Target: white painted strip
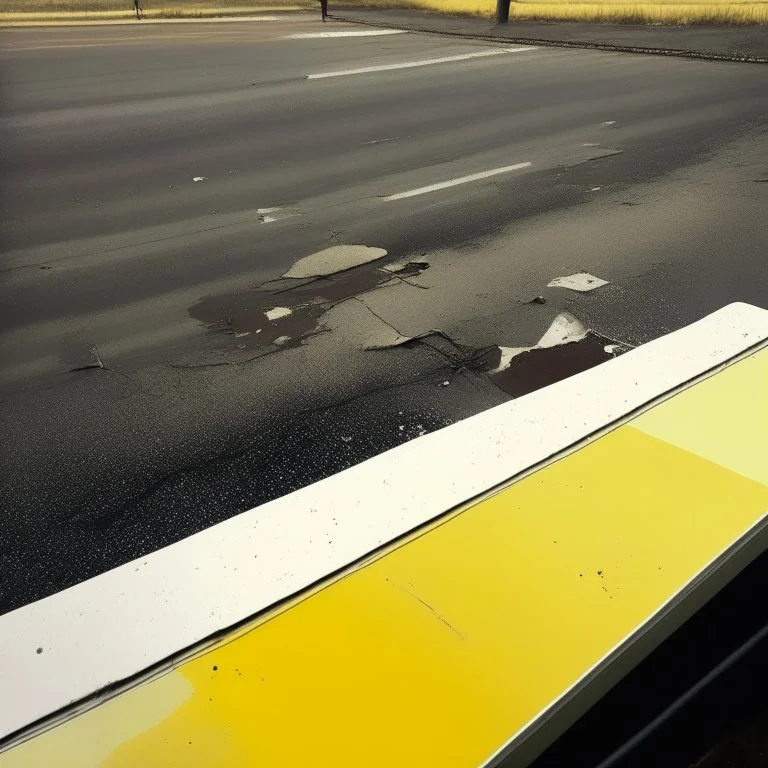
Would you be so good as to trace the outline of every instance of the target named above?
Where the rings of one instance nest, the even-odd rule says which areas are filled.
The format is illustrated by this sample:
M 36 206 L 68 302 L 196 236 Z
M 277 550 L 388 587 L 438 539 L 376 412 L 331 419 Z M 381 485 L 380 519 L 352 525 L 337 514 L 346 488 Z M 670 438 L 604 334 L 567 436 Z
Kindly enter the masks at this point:
M 320 79 L 343 76 L 404 69 L 474 59 L 495 56 L 510 53 L 515 53 L 538 50 L 534 47 L 520 47 L 518 48 L 507 48 L 476 52 L 472 53 L 424 60 L 405 62 L 346 70 L 336 71 L 307 75 L 307 79 Z
M 0 738 L 108 685 L 135 674 L 193 644 L 264 609 L 357 560 L 382 545 L 544 461 L 648 403 L 768 338 L 768 310 L 734 303 L 692 325 L 640 347 L 585 372 L 412 441 L 315 484 L 230 519 L 172 545 L 61 592 L 0 617 Z
M 305 33 L 297 33 L 286 36 L 284 39 L 290 39 L 294 40 L 334 38 L 345 38 L 384 36 L 400 34 L 404 34 L 407 30 L 384 29 L 379 30 L 345 31 Z
M 407 198 L 424 194 L 459 185 L 518 170 L 531 166 L 532 162 L 526 162 L 497 168 L 461 177 L 415 189 L 399 193 L 394 194 L 384 197 L 384 201 L 392 201 Z

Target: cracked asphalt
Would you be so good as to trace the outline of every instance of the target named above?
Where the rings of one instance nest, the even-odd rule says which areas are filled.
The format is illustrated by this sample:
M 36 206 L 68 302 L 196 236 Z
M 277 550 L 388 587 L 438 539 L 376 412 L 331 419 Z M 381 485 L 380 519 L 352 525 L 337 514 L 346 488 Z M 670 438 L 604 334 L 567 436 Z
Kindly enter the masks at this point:
M 397 445 L 601 360 L 605 340 L 624 350 L 691 322 L 733 300 L 768 306 L 768 183 L 768 73 L 766 67 L 551 48 L 466 59 L 500 46 L 413 34 L 288 40 L 287 35 L 358 29 L 297 13 L 274 22 L 6 30 L 0 32 L 2 215 L 0 481 L 0 613 L 36 600 Z M 519 359 L 504 377 L 493 375 L 505 348 L 534 347 L 562 312 L 589 328 L 589 347 Z M 298 260 L 339 244 L 386 249 L 380 260 L 315 279 L 282 278 Z M 588 293 L 547 286 L 551 279 L 585 271 L 609 283 Z M 442 64 L 315 79 L 310 75 L 439 58 Z M 443 183 L 510 166 L 517 169 L 448 186 Z M 291 311 L 273 321 L 263 313 L 278 307 Z

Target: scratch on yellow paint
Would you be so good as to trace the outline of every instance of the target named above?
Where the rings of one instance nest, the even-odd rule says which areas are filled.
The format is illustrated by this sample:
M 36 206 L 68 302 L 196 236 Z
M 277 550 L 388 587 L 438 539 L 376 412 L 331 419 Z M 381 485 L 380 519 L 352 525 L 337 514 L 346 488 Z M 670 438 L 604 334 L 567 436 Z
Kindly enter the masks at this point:
M 634 419 L 632 426 L 760 482 L 768 484 L 768 450 L 766 443 L 768 430 L 768 349 L 764 349 L 734 365 L 678 396 L 667 401 Z
M 29 741 L 0 756 L 1 768 L 38 768 L 58 766 L 65 768 L 95 768 L 101 765 L 117 747 L 159 723 L 180 707 L 195 692 L 192 683 L 178 672 L 172 672 L 151 683 L 139 686 L 126 695 L 114 699 L 107 704 L 50 731 L 43 736 Z

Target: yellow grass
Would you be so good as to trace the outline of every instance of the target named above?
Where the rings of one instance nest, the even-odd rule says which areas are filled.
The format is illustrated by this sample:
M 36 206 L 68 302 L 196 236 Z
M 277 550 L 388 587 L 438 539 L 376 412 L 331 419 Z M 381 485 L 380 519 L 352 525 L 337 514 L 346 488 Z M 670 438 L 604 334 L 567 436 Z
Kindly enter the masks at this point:
M 119 17 L 124 11 L 133 11 L 133 0 L 0 0 L 0 16 L 16 14 L 47 16 L 60 15 L 65 19 L 74 13 L 102 18 Z M 223 0 L 140 0 L 140 4 L 149 12 L 158 12 L 162 10 L 177 9 L 206 13 L 231 14 L 245 11 L 262 10 L 273 11 L 317 6 L 317 2 L 310 0 Z
M 768 23 L 768 4 L 756 3 L 703 4 L 670 4 L 630 3 L 626 4 L 572 3 L 525 3 L 513 3 L 512 17 L 523 19 L 554 19 L 580 21 L 595 21 L 655 24 L 730 24 L 751 25 Z
M 768 24 L 768 2 L 751 2 L 747 0 L 724 3 L 711 0 L 694 0 L 684 3 L 664 2 L 650 3 L 645 0 L 598 3 L 588 0 L 537 0 L 530 2 L 524 0 L 511 2 L 510 18 L 524 20 L 569 20 L 573 21 L 660 24 L 734 24 L 745 25 Z M 356 4 L 384 8 L 418 8 L 452 14 L 492 17 L 495 12 L 495 0 L 356 0 Z
M 713 0 L 689 0 L 685 3 L 626 0 L 619 2 L 596 2 L 590 0 L 515 0 L 511 3 L 510 16 L 512 20 L 559 20 L 659 24 L 734 24 L 745 25 L 768 24 L 768 0 L 757 2 L 751 0 L 724 2 Z M 58 20 L 120 19 L 132 17 L 132 0 L 2 0 L 0 22 Z M 140 0 L 147 17 L 196 17 L 245 15 L 267 10 L 287 10 L 297 8 L 317 8 L 317 0 L 258 0 L 227 0 L 219 6 L 220 0 Z M 330 0 L 331 10 L 342 10 L 343 4 L 360 5 L 377 8 L 418 8 L 450 14 L 470 15 L 491 18 L 495 11 L 495 0 Z
M 143 10 L 142 16 L 146 18 L 198 18 L 236 16 L 249 16 L 272 12 L 302 10 L 311 6 L 301 5 L 264 6 L 218 7 L 205 8 L 184 6 L 168 6 Z M 0 22 L 10 22 L 22 20 L 27 22 L 42 21 L 81 21 L 135 19 L 135 11 L 131 8 L 122 10 L 31 12 L 0 12 Z M 144 2 L 139 3 L 144 9 Z

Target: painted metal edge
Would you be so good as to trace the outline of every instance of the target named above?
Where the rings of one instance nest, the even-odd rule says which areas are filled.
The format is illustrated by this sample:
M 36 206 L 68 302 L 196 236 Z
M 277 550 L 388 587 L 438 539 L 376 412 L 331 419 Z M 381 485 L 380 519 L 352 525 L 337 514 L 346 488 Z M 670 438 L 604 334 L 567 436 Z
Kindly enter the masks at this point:
M 739 355 L 768 338 L 768 311 L 739 302 L 593 369 L 400 446 L 331 477 L 232 518 L 163 549 L 0 617 L 0 740 L 69 705 L 134 675 L 302 590 L 421 525 L 534 467 L 676 388 Z
M 556 699 L 551 702 L 510 738 L 482 764 L 480 768 L 525 768 L 535 759 L 625 676 L 746 567 L 768 548 L 768 510 L 759 521 L 748 528 L 722 552 L 708 563 L 644 621 L 628 634 Z

